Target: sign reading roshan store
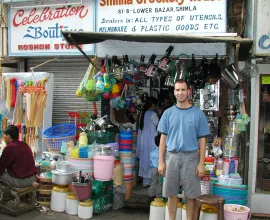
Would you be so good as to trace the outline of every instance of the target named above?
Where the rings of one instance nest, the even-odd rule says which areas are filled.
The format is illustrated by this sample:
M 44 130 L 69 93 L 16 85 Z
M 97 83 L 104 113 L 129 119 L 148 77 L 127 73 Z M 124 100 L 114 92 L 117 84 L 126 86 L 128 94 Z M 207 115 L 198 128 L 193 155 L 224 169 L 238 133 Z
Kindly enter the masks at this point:
M 66 44 L 61 33 L 61 30 L 79 31 L 95 31 L 95 24 L 94 1 L 88 1 L 84 5 L 67 7 L 69 6 L 56 7 L 56 6 L 40 8 L 20 9 L 11 8 L 9 16 L 9 56 L 28 56 L 64 55 L 80 55 L 80 53 L 75 46 L 71 46 Z M 94 45 L 82 45 L 84 51 L 90 55 L 94 54 Z

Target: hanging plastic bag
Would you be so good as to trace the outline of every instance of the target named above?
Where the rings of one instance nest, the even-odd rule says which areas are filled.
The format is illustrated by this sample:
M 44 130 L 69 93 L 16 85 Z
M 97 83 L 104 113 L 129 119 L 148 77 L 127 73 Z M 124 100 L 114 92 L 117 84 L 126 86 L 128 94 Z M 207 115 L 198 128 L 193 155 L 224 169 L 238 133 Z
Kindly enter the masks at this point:
M 79 87 L 76 92 L 76 96 L 81 97 L 83 96 L 84 92 L 84 88 L 86 88 L 87 83 L 88 85 L 88 80 L 91 79 L 91 75 L 93 79 L 93 75 L 92 75 L 95 68 L 94 67 L 92 64 L 92 63 L 90 63 L 86 72 L 82 81 L 81 82 Z M 93 63 L 97 63 L 96 62 L 96 57 L 94 57 Z M 90 83 L 89 83 L 90 85 L 92 84 Z
M 114 186 L 114 188 L 113 193 L 114 193 L 112 209 L 120 209 L 124 207 L 125 199 L 125 195 L 126 191 L 124 185 L 119 185 L 121 186 Z

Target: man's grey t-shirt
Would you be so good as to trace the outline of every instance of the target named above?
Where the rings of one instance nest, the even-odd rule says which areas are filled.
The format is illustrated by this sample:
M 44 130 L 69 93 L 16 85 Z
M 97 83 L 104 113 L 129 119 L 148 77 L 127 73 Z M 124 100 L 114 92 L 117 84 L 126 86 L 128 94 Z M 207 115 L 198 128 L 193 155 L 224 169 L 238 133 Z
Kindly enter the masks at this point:
M 210 133 L 207 120 L 203 112 L 198 107 L 192 106 L 190 108 L 184 109 L 179 108 L 176 106 L 172 106 L 163 113 L 162 117 L 159 122 L 157 131 L 161 133 L 167 135 L 166 143 L 167 151 L 173 152 L 186 151 L 192 151 L 197 150 L 199 145 L 198 143 L 198 139 L 204 137 L 208 136 Z

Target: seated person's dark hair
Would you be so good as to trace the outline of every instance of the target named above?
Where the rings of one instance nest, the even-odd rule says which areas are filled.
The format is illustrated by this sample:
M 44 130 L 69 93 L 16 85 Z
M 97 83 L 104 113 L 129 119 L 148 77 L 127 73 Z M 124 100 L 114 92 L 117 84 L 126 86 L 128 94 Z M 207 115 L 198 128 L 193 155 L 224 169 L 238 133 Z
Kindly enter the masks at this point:
M 18 127 L 14 126 L 15 125 L 11 125 L 9 126 L 4 130 L 4 134 L 7 135 L 9 135 L 13 141 L 14 140 L 15 140 L 19 138 L 19 131 Z

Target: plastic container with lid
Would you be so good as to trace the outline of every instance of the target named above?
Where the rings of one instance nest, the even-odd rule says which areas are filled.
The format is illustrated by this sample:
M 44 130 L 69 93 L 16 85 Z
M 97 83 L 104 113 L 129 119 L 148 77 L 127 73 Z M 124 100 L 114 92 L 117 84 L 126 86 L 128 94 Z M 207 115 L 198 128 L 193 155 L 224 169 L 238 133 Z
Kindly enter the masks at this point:
M 81 132 L 79 138 L 79 147 L 87 147 L 88 145 L 88 138 L 86 133 L 85 132 Z
M 219 176 L 223 174 L 223 159 L 222 158 L 218 158 L 216 161 L 216 166 L 215 173 L 216 171 L 216 176 Z
M 186 209 L 186 204 L 184 204 L 182 208 L 182 220 L 187 220 Z
M 224 158 L 223 169 L 223 175 L 229 175 L 229 169 L 230 159 L 226 158 L 225 160 Z
M 79 158 L 79 150 L 75 145 L 73 148 L 72 146 L 71 153 L 71 158 Z
M 50 205 L 51 210 L 58 212 L 63 212 L 65 211 L 66 201 L 69 191 L 69 190 L 68 186 L 61 186 L 55 185 L 52 190 L 51 201 L 51 207 Z
M 150 215 L 149 220 L 164 220 L 165 218 L 165 207 L 166 205 L 162 198 L 155 198 L 153 202 L 151 202 L 150 209 Z
M 239 159 L 238 157 L 233 157 L 235 164 L 235 173 L 238 173 L 238 169 Z
M 76 196 L 75 193 L 71 192 L 73 193 L 69 193 L 67 197 L 66 204 L 65 212 L 70 215 L 77 215 L 78 213 L 78 201 Z
M 217 216 L 218 211 L 216 207 L 211 206 L 207 205 L 202 205 L 201 207 L 200 216 L 200 220 L 216 220 L 218 219 Z
M 178 200 L 177 207 L 176 217 L 175 220 L 182 220 L 182 209 L 183 205 L 181 201 Z M 165 220 L 170 220 L 169 215 L 168 207 L 168 203 L 166 203 L 165 218 Z
M 93 201 L 89 200 L 87 200 L 80 202 L 78 205 L 78 217 L 84 219 L 88 219 L 92 218 L 93 214 Z

